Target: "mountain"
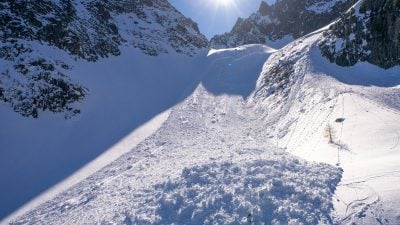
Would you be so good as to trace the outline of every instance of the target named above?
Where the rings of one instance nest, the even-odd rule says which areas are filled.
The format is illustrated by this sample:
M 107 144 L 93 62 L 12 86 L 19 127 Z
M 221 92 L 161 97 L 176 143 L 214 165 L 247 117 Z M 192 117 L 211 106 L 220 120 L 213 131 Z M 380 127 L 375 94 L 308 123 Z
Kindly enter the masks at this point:
M 284 54 L 280 56 L 276 55 L 271 61 L 265 69 L 263 79 L 260 80 L 259 87 L 256 91 L 256 95 L 261 94 L 265 97 L 283 91 L 291 91 L 290 89 L 294 84 L 293 82 L 298 80 L 291 77 L 297 72 L 296 65 L 304 65 L 298 62 L 304 54 L 320 54 L 331 62 L 345 68 L 355 66 L 361 62 L 369 62 L 365 65 L 375 65 L 385 69 L 389 69 L 400 65 L 399 59 L 400 45 L 399 47 L 400 37 L 399 33 L 400 25 L 400 18 L 397 16 L 400 11 L 400 4 L 396 1 L 385 1 L 361 0 L 353 6 L 339 19 L 328 26 L 291 43 L 292 48 L 297 52 L 291 52 L 289 57 Z M 382 78 L 380 81 L 379 76 L 369 77 L 362 77 L 362 75 L 356 79 L 354 75 L 346 77 L 342 75 L 336 78 L 346 82 L 354 82 L 382 86 L 392 85 L 396 83 L 396 78 L 389 80 Z M 303 46 L 304 49 L 299 50 L 293 47 L 293 43 L 301 43 L 305 40 L 311 40 L 312 44 Z M 317 64 L 330 64 L 326 62 L 322 61 Z M 309 38 L 311 35 L 313 39 Z
M 341 16 L 339 21 L 330 26 L 329 30 L 324 33 L 324 39 L 321 43 L 320 47 L 323 53 L 330 61 L 342 66 L 352 66 L 361 61 L 366 61 L 370 63 L 387 69 L 400 64 L 400 2 L 391 0 L 367 0 L 360 2 L 345 14 Z
M 399 224 L 400 190 L 396 185 L 400 182 L 399 162 L 400 158 L 400 68 L 395 56 L 397 39 L 387 40 L 397 35 L 399 25 L 396 14 L 398 1 L 360 0 L 328 25 L 306 33 L 277 50 L 262 44 L 254 44 L 225 49 L 196 49 L 194 55 L 176 51 L 172 45 L 166 47 L 168 53 L 157 52 L 157 57 L 133 45 L 121 44 L 119 56 L 100 57 L 95 61 L 76 59 L 70 53 L 53 46 L 39 45 L 46 58 L 63 60 L 69 66 L 68 77 L 90 92 L 78 105 L 82 112 L 67 120 L 62 115 L 44 111 L 36 118 L 19 116 L 5 103 L 0 103 L 0 146 L 6 146 L 0 149 L 0 216 L 15 212 L 3 223 L 20 224 L 267 224 L 343 225 L 366 224 Z M 320 6 L 325 10 L 333 1 L 325 1 Z M 295 37 L 287 37 L 277 40 L 286 41 Z M 310 9 L 318 12 L 315 4 Z M 359 42 L 365 43 L 360 51 Z
M 192 56 L 199 49 L 206 48 L 208 43 L 205 37 L 200 33 L 196 23 L 185 17 L 165 0 L 150 1 L 144 0 L 105 1 L 91 0 L 80 1 L 66 0 L 54 1 L 41 0 L 37 1 L 4 1 L 0 3 L 0 61 L 1 65 L 0 94 L 0 100 L 7 103 L 17 112 L 24 116 L 31 116 L 37 118 L 42 111 L 50 111 L 56 113 L 63 113 L 66 117 L 70 117 L 80 112 L 75 103 L 83 101 L 86 96 L 90 94 L 90 90 L 68 77 L 72 66 L 68 61 L 81 60 L 95 62 L 102 58 L 121 55 L 121 46 L 130 46 L 140 49 L 143 53 L 154 56 L 172 51 Z
M 280 48 L 291 41 L 302 36 L 318 29 L 328 24 L 339 17 L 342 14 L 353 4 L 353 0 L 341 0 L 337 1 L 329 0 L 279 0 L 270 6 L 267 2 L 262 1 L 258 11 L 245 19 L 239 18 L 230 32 L 221 35 L 217 35 L 210 40 L 210 43 L 213 48 L 219 48 L 234 47 L 246 44 L 266 44 L 276 48 Z
M 137 129 L 154 117 L 166 111 L 191 93 L 198 82 L 200 73 L 193 73 L 194 69 L 201 67 L 208 49 L 208 41 L 198 30 L 196 24 L 172 7 L 166 0 L 138 1 L 69 1 L 61 0 L 15 1 L 0 1 L 0 121 L 1 125 L 0 132 L 0 218 L 2 218 L 70 175 L 105 152 L 128 134 Z

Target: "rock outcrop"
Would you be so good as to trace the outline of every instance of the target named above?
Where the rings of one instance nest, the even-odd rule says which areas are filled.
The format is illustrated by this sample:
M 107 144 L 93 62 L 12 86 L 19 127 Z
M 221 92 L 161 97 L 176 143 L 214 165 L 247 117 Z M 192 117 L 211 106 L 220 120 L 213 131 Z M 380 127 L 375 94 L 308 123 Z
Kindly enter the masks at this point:
M 394 0 L 365 0 L 360 2 L 350 9 L 346 14 L 341 17 L 339 21 L 330 26 L 329 30 L 324 33 L 324 40 L 321 42 L 320 47 L 323 55 L 333 62 L 341 66 L 351 66 L 362 60 L 386 69 L 400 64 L 400 1 Z

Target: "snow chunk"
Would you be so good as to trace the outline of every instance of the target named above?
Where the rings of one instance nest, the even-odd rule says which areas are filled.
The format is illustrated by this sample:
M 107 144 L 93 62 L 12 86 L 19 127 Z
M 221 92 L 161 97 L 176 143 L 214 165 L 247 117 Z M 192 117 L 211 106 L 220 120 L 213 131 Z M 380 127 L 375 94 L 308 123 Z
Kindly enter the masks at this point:
M 284 160 L 254 160 L 244 163 L 214 163 L 185 168 L 178 179 L 155 185 L 154 190 L 156 194 L 154 200 L 150 199 L 148 204 L 142 206 L 135 218 L 135 223 L 140 224 L 238 224 L 244 221 L 253 224 L 317 224 L 321 221 L 329 221 L 332 208 L 331 198 L 336 185 L 340 181 L 341 173 L 338 169 L 321 164 L 313 165 L 305 163 L 287 156 L 281 156 Z

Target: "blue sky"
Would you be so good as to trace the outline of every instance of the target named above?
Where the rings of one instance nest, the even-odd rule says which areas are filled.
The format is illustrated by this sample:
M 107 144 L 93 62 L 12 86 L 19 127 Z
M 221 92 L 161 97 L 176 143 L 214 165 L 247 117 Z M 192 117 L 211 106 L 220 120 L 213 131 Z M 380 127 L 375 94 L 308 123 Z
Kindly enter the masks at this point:
M 201 32 L 209 38 L 217 34 L 221 34 L 231 30 L 238 17 L 248 17 L 251 13 L 256 12 L 259 7 L 261 0 L 169 0 L 170 3 L 187 17 L 189 17 L 198 23 Z M 264 0 L 269 3 L 275 0 Z

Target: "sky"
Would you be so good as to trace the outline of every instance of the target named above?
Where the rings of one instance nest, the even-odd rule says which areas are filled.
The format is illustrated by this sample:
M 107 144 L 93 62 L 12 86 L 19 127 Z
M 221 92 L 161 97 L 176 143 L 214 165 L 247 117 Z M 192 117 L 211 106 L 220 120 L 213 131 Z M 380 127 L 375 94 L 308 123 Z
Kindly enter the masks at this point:
M 257 11 L 262 0 L 169 0 L 169 2 L 183 14 L 198 23 L 200 31 L 209 39 L 215 35 L 224 33 L 230 31 L 235 23 L 238 17 L 246 18 L 251 14 Z M 264 0 L 269 3 L 271 3 L 275 0 Z

